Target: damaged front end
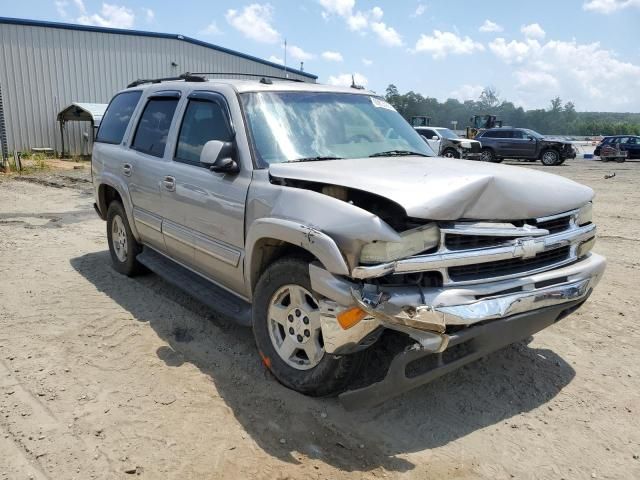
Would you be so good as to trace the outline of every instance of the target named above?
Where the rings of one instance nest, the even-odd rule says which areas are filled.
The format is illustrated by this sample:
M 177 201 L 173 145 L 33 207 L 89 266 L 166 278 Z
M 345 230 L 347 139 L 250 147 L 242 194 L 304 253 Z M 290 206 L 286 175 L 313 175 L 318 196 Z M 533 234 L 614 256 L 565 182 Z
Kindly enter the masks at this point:
M 309 266 L 313 290 L 321 295 L 321 321 L 326 352 L 336 355 L 348 354 L 367 348 L 376 342 L 385 330 L 391 330 L 412 339 L 392 360 L 385 378 L 368 386 L 344 393 L 341 397 L 348 409 L 376 404 L 403 391 L 420 385 L 506 345 L 525 338 L 564 317 L 583 303 L 601 278 L 605 265 L 605 258 L 589 252 L 595 240 L 595 226 L 590 222 L 590 204 L 584 208 L 520 223 L 474 223 L 464 222 L 441 224 L 439 246 L 433 250 L 374 265 L 359 265 L 352 270 L 350 278 L 333 275 L 316 263 Z M 352 313 L 355 308 L 360 312 L 360 322 L 345 325 L 341 317 Z M 415 363 L 423 358 L 431 365 L 415 375 Z

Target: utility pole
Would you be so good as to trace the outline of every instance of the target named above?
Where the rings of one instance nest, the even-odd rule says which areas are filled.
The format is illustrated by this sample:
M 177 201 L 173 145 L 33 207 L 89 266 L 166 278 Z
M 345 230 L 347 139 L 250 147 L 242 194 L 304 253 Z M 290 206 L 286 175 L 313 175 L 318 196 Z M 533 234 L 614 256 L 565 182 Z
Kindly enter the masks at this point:
M 288 78 L 287 69 L 287 41 L 285 37 L 284 42 L 284 66 L 285 78 Z

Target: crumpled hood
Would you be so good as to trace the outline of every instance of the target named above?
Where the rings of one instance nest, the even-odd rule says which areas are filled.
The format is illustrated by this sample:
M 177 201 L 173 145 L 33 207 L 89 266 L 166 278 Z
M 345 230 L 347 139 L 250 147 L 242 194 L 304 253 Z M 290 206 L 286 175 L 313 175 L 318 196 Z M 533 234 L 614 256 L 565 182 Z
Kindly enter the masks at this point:
M 563 177 L 526 168 L 472 161 L 417 157 L 380 157 L 342 160 L 272 164 L 269 168 L 270 176 L 336 185 L 369 192 L 389 199 L 402 206 L 410 217 L 432 220 L 456 220 L 463 219 L 486 220 L 511 220 L 535 218 L 560 213 L 580 207 L 593 198 L 593 190 Z

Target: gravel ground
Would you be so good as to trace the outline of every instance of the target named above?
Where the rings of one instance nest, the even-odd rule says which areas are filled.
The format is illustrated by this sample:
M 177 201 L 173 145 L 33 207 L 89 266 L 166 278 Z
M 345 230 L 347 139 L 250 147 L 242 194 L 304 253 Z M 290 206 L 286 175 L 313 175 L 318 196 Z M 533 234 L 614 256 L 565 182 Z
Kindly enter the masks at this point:
M 582 309 L 534 337 L 532 342 L 516 344 L 423 387 L 370 410 L 346 413 L 335 399 L 310 399 L 287 390 L 274 381 L 261 366 L 250 332 L 220 318 L 152 274 L 128 280 L 111 270 L 103 222 L 94 214 L 87 169 L 32 174 L 26 179 L 0 177 L 0 479 L 143 478 L 302 478 L 529 479 L 640 478 L 640 292 L 640 163 L 610 164 L 572 160 L 565 166 L 546 169 L 591 185 L 596 191 L 595 218 L 600 232 L 596 250 L 610 259 L 603 281 Z M 521 164 L 527 168 L 545 169 L 539 165 Z

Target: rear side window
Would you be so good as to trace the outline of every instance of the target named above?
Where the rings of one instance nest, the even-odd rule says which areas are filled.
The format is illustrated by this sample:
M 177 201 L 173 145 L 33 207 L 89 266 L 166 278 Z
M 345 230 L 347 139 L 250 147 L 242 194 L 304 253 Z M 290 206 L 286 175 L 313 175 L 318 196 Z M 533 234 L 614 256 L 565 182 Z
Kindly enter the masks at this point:
M 182 162 L 198 165 L 200 164 L 200 154 L 205 143 L 212 140 L 218 140 L 224 142 L 228 142 L 232 140 L 232 135 L 228 128 L 223 110 L 219 104 L 214 102 L 198 100 L 190 100 L 184 115 L 182 125 L 180 131 L 176 150 L 175 159 Z
M 525 139 L 526 137 L 524 132 L 516 130 L 515 130 L 511 132 L 512 136 L 511 138 L 516 139 Z
M 482 138 L 498 138 L 499 135 L 497 134 L 500 132 L 494 131 L 487 131 L 482 134 Z
M 158 97 L 160 98 L 151 98 L 146 105 L 137 127 L 134 139 L 132 144 L 132 148 L 141 152 L 158 157 L 163 156 L 170 127 L 179 99 L 170 97 L 172 98 Z
M 142 93 L 141 91 L 130 91 L 121 93 L 114 97 L 111 101 L 101 121 L 95 141 L 104 143 L 119 144 L 122 140 L 130 119 L 137 105 Z

